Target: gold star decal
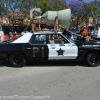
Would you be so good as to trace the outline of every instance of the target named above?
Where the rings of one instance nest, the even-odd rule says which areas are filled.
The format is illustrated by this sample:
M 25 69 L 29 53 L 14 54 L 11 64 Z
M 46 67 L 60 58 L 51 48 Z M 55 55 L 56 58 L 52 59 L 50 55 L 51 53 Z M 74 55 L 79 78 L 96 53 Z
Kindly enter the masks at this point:
M 63 56 L 63 52 L 66 51 L 61 49 L 61 47 L 58 51 L 57 49 L 58 55 L 58 56 L 61 55 Z

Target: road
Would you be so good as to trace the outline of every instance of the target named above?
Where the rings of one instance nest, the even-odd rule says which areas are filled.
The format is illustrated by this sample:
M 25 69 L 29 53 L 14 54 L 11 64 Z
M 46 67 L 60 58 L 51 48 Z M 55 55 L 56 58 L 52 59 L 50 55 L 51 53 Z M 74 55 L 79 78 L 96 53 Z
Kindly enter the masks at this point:
M 19 68 L 10 67 L 9 63 L 7 62 L 0 62 L 0 100 L 100 100 L 100 66 L 96 67 L 88 67 L 83 65 L 82 62 L 56 62 L 50 63 L 52 62 L 46 63 L 35 63 L 27 64 L 26 66 Z

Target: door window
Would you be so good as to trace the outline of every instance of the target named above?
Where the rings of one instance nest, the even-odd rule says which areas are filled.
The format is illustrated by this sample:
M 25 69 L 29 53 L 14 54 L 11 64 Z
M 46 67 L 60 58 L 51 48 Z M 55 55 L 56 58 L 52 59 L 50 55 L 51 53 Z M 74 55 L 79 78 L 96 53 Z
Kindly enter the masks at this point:
M 31 40 L 31 44 L 46 44 L 46 35 L 44 35 L 36 34 L 35 36 L 34 34 Z
M 49 39 L 50 43 L 51 44 L 58 44 L 65 43 L 63 44 L 69 43 L 62 35 L 58 34 L 53 34 L 55 35 L 50 35 L 50 41 Z
M 31 40 L 31 44 L 60 44 L 64 43 L 65 44 L 70 42 L 68 41 L 60 34 L 37 34 L 33 35 L 33 36 Z

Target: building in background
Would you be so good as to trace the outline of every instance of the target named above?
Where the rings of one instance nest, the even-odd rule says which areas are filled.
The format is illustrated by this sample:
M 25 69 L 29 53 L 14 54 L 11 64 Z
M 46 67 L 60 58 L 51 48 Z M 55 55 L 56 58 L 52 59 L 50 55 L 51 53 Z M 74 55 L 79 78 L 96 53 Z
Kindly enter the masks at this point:
M 0 24 L 5 25 L 9 25 L 7 24 L 11 25 L 15 24 L 16 25 L 28 25 L 30 23 L 29 16 L 31 15 L 27 14 L 20 12 L 21 13 L 17 12 L 10 12 L 9 16 L 4 16 L 0 17 Z

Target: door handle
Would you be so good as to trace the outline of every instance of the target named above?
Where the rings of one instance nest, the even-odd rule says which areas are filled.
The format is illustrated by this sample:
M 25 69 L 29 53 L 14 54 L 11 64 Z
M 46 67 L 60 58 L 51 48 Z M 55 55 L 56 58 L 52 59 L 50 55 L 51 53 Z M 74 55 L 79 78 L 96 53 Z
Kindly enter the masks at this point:
M 60 44 L 59 46 L 66 46 L 64 44 Z
M 55 47 L 51 47 L 51 49 L 55 49 Z

